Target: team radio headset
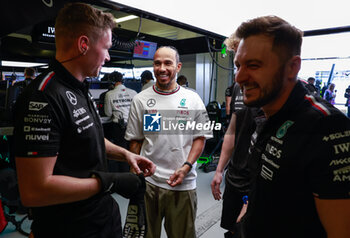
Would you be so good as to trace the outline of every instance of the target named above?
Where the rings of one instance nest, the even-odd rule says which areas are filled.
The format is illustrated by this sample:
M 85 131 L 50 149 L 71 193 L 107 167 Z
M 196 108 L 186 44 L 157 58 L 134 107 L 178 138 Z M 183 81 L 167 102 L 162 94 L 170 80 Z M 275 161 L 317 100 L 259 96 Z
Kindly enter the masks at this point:
M 81 46 L 83 50 L 83 52 L 78 55 L 66 60 L 59 62 L 62 64 L 73 60 L 81 56 L 86 54 L 87 49 L 87 45 L 86 43 L 82 43 L 82 46 Z

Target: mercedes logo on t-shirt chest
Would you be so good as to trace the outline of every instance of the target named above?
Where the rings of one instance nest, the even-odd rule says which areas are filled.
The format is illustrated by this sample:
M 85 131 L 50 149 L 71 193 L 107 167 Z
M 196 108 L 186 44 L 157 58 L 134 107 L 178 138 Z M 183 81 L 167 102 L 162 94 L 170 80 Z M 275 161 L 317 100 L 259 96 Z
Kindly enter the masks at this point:
M 154 99 L 149 99 L 147 102 L 147 106 L 150 107 L 151 107 L 155 106 L 156 102 L 156 100 Z
M 76 94 L 74 94 L 70 91 L 66 91 L 66 95 L 72 105 L 76 105 L 77 103 L 77 99 L 75 95 Z

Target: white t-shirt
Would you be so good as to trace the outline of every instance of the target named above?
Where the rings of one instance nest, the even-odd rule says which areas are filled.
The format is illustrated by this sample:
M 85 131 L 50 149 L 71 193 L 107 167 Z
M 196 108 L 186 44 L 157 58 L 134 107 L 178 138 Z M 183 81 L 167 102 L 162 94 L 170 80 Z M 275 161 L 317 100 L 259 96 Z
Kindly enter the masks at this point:
M 136 91 L 125 87 L 124 85 L 118 85 L 112 90 L 106 93 L 104 105 L 104 110 L 106 115 L 110 117 L 112 117 L 113 122 L 118 123 L 118 121 L 122 118 L 123 118 L 125 123 L 127 122 L 131 103 L 133 98 L 137 93 Z
M 172 93 L 165 93 L 157 91 L 154 86 L 143 91 L 134 97 L 130 110 L 128 124 L 125 136 L 125 140 L 143 140 L 140 154 L 150 159 L 157 166 L 155 174 L 145 179 L 156 186 L 171 190 L 190 190 L 196 188 L 196 162 L 191 170 L 184 179 L 182 184 L 174 187 L 169 186 L 166 182 L 173 173 L 186 161 L 192 146 L 194 139 L 201 137 L 212 138 L 212 130 L 203 130 L 199 127 L 193 125 L 209 123 L 209 121 L 205 106 L 198 94 L 179 86 L 176 91 Z
M 186 85 L 185 83 L 184 85 L 180 85 L 183 87 L 187 89 L 197 93 L 196 90 L 187 86 Z
M 151 80 L 142 86 L 141 92 L 142 91 L 143 91 L 148 88 L 151 87 L 155 84 L 155 82 L 153 79 Z

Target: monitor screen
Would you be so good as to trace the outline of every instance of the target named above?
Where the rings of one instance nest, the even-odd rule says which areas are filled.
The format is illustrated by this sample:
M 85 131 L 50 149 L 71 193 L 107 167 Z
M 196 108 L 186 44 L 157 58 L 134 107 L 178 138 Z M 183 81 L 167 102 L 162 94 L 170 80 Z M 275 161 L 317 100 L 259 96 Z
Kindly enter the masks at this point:
M 154 54 L 157 49 L 157 43 L 153 42 L 145 41 L 141 40 L 137 40 L 134 48 L 133 56 L 134 58 L 153 59 Z

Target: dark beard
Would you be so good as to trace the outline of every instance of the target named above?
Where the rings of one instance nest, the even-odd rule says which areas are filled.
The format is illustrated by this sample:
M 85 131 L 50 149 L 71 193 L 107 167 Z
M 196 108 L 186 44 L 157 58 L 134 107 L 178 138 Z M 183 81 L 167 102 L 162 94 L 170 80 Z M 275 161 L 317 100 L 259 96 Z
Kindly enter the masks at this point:
M 249 107 L 262 107 L 267 104 L 276 99 L 280 93 L 281 89 L 282 89 L 283 85 L 284 65 L 281 65 L 279 69 L 276 73 L 273 78 L 273 81 L 271 82 L 273 86 L 271 90 L 266 90 L 266 89 L 262 92 L 263 96 L 264 97 L 259 98 L 256 100 L 248 103 L 244 102 L 245 105 Z
M 159 82 L 161 81 L 158 81 L 158 88 L 164 91 L 170 90 L 170 88 L 172 84 L 175 79 L 174 77 L 173 79 L 168 82 L 169 83 L 163 84 Z

